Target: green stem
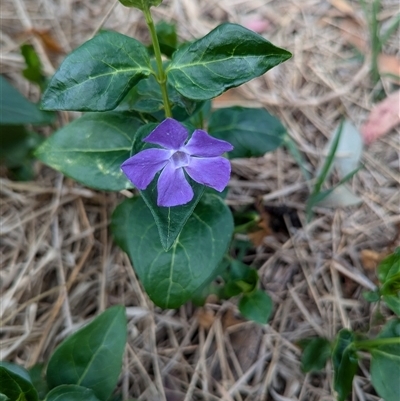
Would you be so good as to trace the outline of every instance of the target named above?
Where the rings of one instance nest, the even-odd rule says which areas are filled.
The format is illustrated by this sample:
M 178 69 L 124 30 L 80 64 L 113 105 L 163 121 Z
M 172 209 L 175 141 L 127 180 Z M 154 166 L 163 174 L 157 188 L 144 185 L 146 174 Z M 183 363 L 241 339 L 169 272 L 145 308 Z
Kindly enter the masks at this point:
M 157 65 L 158 72 L 156 76 L 157 81 L 159 84 L 161 89 L 163 101 L 165 112 L 165 117 L 172 117 L 172 114 L 168 95 L 167 86 L 167 78 L 163 66 L 160 47 L 153 20 L 151 14 L 150 9 L 148 8 L 143 10 L 145 17 L 151 36 L 153 47 Z
M 379 339 L 369 340 L 358 341 L 354 342 L 355 347 L 361 349 L 368 349 L 375 348 L 382 345 L 400 344 L 400 337 L 394 337 L 392 338 L 383 338 Z

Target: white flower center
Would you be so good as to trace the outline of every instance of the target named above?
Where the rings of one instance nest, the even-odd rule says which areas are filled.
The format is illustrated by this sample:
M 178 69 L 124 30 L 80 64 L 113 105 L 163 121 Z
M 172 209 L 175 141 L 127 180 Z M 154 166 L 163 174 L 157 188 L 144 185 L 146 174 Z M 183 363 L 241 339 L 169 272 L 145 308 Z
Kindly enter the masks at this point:
M 181 151 L 177 151 L 172 155 L 171 159 L 170 159 L 176 169 L 187 166 L 189 163 L 190 156 L 188 154 Z

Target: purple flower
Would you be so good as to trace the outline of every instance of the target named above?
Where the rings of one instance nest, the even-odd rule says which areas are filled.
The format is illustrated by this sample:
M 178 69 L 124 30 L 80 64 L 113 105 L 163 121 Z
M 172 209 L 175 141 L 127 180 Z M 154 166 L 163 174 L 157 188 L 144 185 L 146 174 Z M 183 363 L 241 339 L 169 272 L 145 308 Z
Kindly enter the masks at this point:
M 185 127 L 177 121 L 171 118 L 167 118 L 150 133 L 143 141 L 161 146 L 163 148 L 154 148 L 143 150 L 122 163 L 121 168 L 130 181 L 140 190 L 145 190 L 154 178 L 157 172 L 161 171 L 157 185 L 158 194 L 157 205 L 167 207 L 182 205 L 188 203 L 194 196 L 192 188 L 186 179 L 185 172 L 195 181 L 215 189 L 220 192 L 226 187 L 230 178 L 231 167 L 229 161 L 221 155 L 225 152 L 230 151 L 234 148 L 230 143 L 209 136 L 205 131 L 197 129 L 185 145 L 188 133 Z

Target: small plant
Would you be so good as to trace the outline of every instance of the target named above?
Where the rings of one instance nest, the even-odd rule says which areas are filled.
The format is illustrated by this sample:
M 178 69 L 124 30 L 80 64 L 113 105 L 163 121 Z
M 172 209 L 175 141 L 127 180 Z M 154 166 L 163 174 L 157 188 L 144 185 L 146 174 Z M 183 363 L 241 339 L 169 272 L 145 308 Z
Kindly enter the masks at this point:
M 262 74 L 291 57 L 289 52 L 274 45 L 259 35 L 239 25 L 227 23 L 217 27 L 204 37 L 189 43 L 179 44 L 174 26 L 166 23 L 154 24 L 150 9 L 162 1 L 136 0 L 120 0 L 126 6 L 139 8 L 143 12 L 152 40 L 151 49 L 134 39 L 115 32 L 103 31 L 68 55 L 49 83 L 43 97 L 42 107 L 47 110 L 72 110 L 89 112 L 54 134 L 37 149 L 36 154 L 40 160 L 85 185 L 102 190 L 117 191 L 135 188 L 133 198 L 124 200 L 112 214 L 111 230 L 116 243 L 128 254 L 144 288 L 154 303 L 163 308 L 176 308 L 194 298 L 218 276 L 228 274 L 233 267 L 220 262 L 227 256 L 234 228 L 232 213 L 224 201 L 224 190 L 230 178 L 231 169 L 229 159 L 262 155 L 284 145 L 287 132 L 279 121 L 263 109 L 233 107 L 212 112 L 210 100 L 232 87 L 236 87 Z M 237 286 L 235 295 L 243 293 L 240 309 L 245 312 L 253 302 L 263 305 L 264 315 L 254 319 L 266 323 L 272 307 L 269 297 L 257 289 L 253 277 L 251 285 Z M 232 296 L 229 290 L 223 297 Z
M 48 84 L 41 101 L 44 110 L 69 110 L 85 112 L 81 117 L 57 131 L 37 148 L 36 155 L 41 161 L 86 186 L 105 191 L 131 191 L 112 213 L 111 231 L 115 241 L 128 255 L 145 290 L 153 302 L 161 308 L 177 308 L 189 301 L 201 305 L 211 293 L 223 299 L 239 296 L 239 309 L 244 316 L 265 325 L 272 311 L 272 300 L 259 286 L 258 271 L 241 262 L 246 246 L 231 239 L 235 231 L 248 229 L 257 224 L 259 216 L 249 215 L 241 222 L 224 201 L 231 171 L 230 159 L 257 157 L 285 145 L 299 163 L 301 156 L 281 122 L 264 109 L 235 107 L 212 111 L 211 99 L 264 73 L 291 58 L 290 52 L 274 45 L 259 35 L 237 24 L 226 23 L 218 26 L 205 36 L 189 43 L 180 43 L 174 26 L 166 23 L 154 24 L 150 8 L 161 4 L 163 0 L 119 0 L 124 6 L 140 8 L 148 26 L 152 43 L 151 48 L 130 37 L 111 31 L 102 31 L 68 55 Z M 126 336 L 126 323 L 122 308 L 116 307 L 107 311 L 59 346 L 49 361 L 45 383 L 51 390 L 40 395 L 47 401 L 88 400 L 108 400 L 117 383 Z M 390 375 L 399 370 L 399 320 L 395 319 L 388 322 L 377 337 L 370 339 L 346 329 L 341 330 L 333 342 L 319 338 L 306 342 L 303 358 L 303 370 L 308 371 L 322 368 L 331 356 L 335 373 L 334 386 L 340 401 L 345 400 L 350 391 L 362 350 L 371 354 L 371 377 L 377 392 L 388 401 L 394 401 L 398 391 L 387 385 Z M 326 191 L 323 186 L 340 155 L 343 130 L 353 128 L 345 121 L 336 131 L 307 203 L 307 214 L 310 219 L 314 206 L 329 198 L 359 170 L 360 146 L 354 159 L 341 165 L 338 184 Z M 26 371 L 4 362 L 1 369 L 4 398 L 36 401 L 39 397 Z M 373 296 L 384 300 L 397 314 L 398 308 L 398 271 L 380 269 L 381 288 Z M 34 57 L 25 75 L 43 86 L 43 78 L 36 73 Z
M 360 351 L 369 353 L 371 360 L 370 367 L 371 381 L 377 393 L 386 401 L 397 401 L 400 397 L 400 388 L 398 381 L 400 370 L 400 254 L 400 248 L 397 248 L 394 253 L 382 261 L 378 268 L 378 275 L 381 285 L 374 293 L 368 293 L 367 299 L 378 301 L 382 296 L 387 305 L 398 317 L 390 319 L 375 338 L 370 339 L 365 335 L 343 328 L 332 342 L 324 338 L 316 338 L 304 340 L 299 343 L 303 347 L 302 362 L 302 368 L 304 372 L 313 372 L 322 370 L 330 357 L 334 371 L 334 381 L 333 386 L 337 394 L 338 401 L 346 400 L 352 389 L 353 379 L 358 369 L 358 364 L 361 357 Z
M 70 336 L 57 347 L 45 368 L 41 365 L 35 366 L 28 371 L 17 365 L 6 362 L 0 362 L 0 401 L 37 401 L 41 400 L 50 401 L 105 401 L 109 400 L 117 385 L 121 369 L 127 334 L 127 327 L 124 307 L 116 306 L 108 309 L 97 317 L 93 321 Z

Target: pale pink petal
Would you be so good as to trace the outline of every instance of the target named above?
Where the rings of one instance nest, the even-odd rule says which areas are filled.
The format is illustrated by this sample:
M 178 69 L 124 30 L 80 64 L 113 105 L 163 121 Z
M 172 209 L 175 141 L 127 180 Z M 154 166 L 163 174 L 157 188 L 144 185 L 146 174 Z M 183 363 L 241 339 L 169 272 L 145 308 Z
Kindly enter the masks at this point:
M 140 152 L 128 159 L 121 165 L 121 169 L 127 177 L 138 189 L 142 190 L 146 188 L 154 178 L 155 174 L 163 168 L 167 164 L 172 152 L 170 150 L 158 149 L 148 149 Z
M 194 193 L 185 176 L 182 168 L 175 169 L 172 163 L 169 163 L 161 173 L 157 185 L 158 195 L 157 204 L 158 206 L 169 207 L 177 206 L 185 204 L 192 200 Z
M 215 189 L 220 192 L 224 190 L 228 183 L 230 178 L 231 169 L 230 162 L 226 159 L 222 157 L 202 158 L 192 157 L 188 166 L 185 167 L 185 170 L 192 179 L 197 182 Z
M 188 136 L 187 129 L 181 124 L 177 121 L 171 118 L 167 118 L 152 131 L 143 141 L 146 142 L 159 145 L 167 149 L 177 150 L 182 147 Z
M 182 151 L 194 156 L 207 157 L 211 157 L 220 156 L 224 153 L 233 150 L 233 146 L 229 143 L 223 140 L 217 139 L 211 136 L 206 132 L 202 130 L 195 130 L 192 136 L 188 142 L 183 148 Z

